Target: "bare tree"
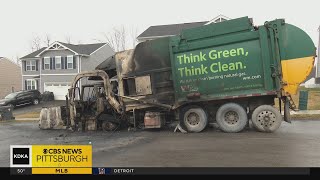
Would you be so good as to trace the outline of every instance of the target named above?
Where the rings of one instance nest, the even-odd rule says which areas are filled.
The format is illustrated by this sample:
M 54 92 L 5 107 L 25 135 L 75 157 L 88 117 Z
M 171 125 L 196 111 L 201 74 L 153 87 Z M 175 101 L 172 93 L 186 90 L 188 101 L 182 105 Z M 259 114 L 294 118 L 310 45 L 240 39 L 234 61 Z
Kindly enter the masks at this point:
M 121 50 L 126 50 L 127 38 L 127 34 L 124 26 L 121 26 L 119 31 L 120 37 L 119 36 L 120 40 L 119 38 L 120 44 L 120 50 L 123 51 Z
M 117 28 L 113 28 L 112 32 L 107 33 L 109 34 L 104 34 L 106 40 L 110 47 L 113 48 L 114 51 L 118 52 L 124 50 L 120 48 L 120 46 L 121 42 L 120 42 L 122 38 L 121 37 L 121 30 L 120 30 Z
M 41 49 L 41 39 L 38 35 L 34 35 L 30 43 L 30 47 L 32 52 L 37 50 Z
M 99 42 L 105 42 L 116 52 L 117 52 L 129 49 L 134 48 L 137 42 L 136 40 L 137 34 L 137 28 L 132 27 L 132 28 L 128 30 L 123 25 L 119 27 L 114 27 L 112 30 L 107 33 L 102 33 L 103 38 L 100 38 L 92 39 Z
M 52 37 L 48 34 L 45 35 L 45 40 L 43 41 L 46 47 L 49 47 L 51 44 L 51 40 L 52 42 L 51 38 Z
M 135 47 L 137 43 L 137 40 L 136 39 L 138 35 L 138 29 L 136 27 L 132 27 L 130 32 L 130 36 L 132 43 L 132 48 L 136 48 Z
M 16 64 L 21 65 L 21 62 L 20 57 L 16 52 L 16 55 L 14 59 L 12 60 L 14 60 Z
M 71 38 L 68 34 L 66 37 L 65 35 L 65 39 L 66 43 L 71 44 Z
M 100 42 L 105 42 L 116 52 L 117 52 L 121 51 L 126 50 L 127 44 L 127 36 L 126 31 L 124 26 L 120 26 L 122 27 L 114 27 L 111 32 L 106 33 L 102 33 L 103 38 L 101 39 L 102 38 L 93 39 Z

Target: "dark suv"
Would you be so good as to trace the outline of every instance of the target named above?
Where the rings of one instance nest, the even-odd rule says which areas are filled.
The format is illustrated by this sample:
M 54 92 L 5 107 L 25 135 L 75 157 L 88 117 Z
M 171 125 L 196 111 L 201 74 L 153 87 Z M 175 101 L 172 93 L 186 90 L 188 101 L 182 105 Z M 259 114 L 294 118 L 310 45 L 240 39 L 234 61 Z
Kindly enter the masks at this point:
M 28 104 L 39 104 L 41 99 L 41 93 L 37 90 L 29 90 L 25 91 L 20 91 L 12 93 L 6 96 L 4 99 L 0 100 L 0 106 L 11 106 L 13 107 Z

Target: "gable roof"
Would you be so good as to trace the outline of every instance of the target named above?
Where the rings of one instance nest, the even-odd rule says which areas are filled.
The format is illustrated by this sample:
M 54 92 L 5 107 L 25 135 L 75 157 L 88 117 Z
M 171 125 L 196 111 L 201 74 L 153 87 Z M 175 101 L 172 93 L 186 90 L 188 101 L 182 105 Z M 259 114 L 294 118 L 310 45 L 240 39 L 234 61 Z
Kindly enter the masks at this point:
M 37 55 L 45 49 L 48 47 L 44 47 L 31 53 L 19 59 L 35 58 L 36 58 Z
M 225 16 L 220 14 L 221 15 L 219 15 L 211 20 L 207 23 L 206 22 L 206 26 L 208 24 L 215 23 L 218 19 L 218 22 L 222 22 L 219 20 L 230 20 L 231 18 Z
M 137 39 L 141 39 L 145 38 L 154 37 L 171 36 L 180 34 L 181 31 L 185 29 L 188 29 L 198 27 L 216 22 L 216 20 L 228 20 L 232 19 L 221 14 L 209 21 L 198 22 L 184 23 L 177 24 L 163 25 L 151 26 L 138 36 Z
M 202 21 L 204 22 L 199 22 L 185 23 L 177 24 L 163 25 L 151 26 L 137 37 L 137 39 L 141 38 L 157 36 L 163 36 L 176 35 L 180 33 L 181 31 L 182 30 L 197 27 L 199 27 L 204 25 L 209 22 L 207 21 Z
M 77 45 L 71 44 L 60 42 L 59 43 L 76 52 L 79 54 L 89 55 L 98 49 L 106 44 L 107 43 L 103 43 L 87 44 L 81 44 Z
M 60 44 L 66 48 L 78 54 L 83 55 L 88 55 L 88 56 L 103 46 L 107 44 L 105 43 L 85 44 L 81 44 L 77 45 L 60 42 L 57 41 L 53 43 L 48 47 L 44 47 L 25 56 L 19 59 L 36 58 L 41 54 L 47 50 L 52 46 L 55 44 Z

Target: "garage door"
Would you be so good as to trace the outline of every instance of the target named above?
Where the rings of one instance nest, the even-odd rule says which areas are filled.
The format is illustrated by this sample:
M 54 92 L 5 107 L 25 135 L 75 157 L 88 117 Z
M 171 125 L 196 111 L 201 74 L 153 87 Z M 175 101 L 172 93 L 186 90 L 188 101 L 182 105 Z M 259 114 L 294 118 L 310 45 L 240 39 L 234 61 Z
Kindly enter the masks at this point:
M 67 96 L 68 90 L 70 87 L 69 83 L 45 83 L 44 86 L 44 91 L 48 91 L 53 92 L 54 96 L 54 99 L 57 100 L 65 100 L 65 99 L 66 94 Z

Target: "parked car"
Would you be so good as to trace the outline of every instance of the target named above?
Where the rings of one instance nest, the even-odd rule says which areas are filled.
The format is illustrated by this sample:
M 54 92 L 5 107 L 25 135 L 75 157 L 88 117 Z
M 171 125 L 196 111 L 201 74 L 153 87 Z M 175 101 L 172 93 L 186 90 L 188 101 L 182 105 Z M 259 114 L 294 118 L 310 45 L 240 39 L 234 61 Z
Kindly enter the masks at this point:
M 23 105 L 28 104 L 33 104 L 35 105 L 40 103 L 41 97 L 41 93 L 37 90 L 29 90 L 25 91 L 20 91 L 8 94 L 5 98 L 0 100 L 0 106 L 10 106 L 14 107 Z

